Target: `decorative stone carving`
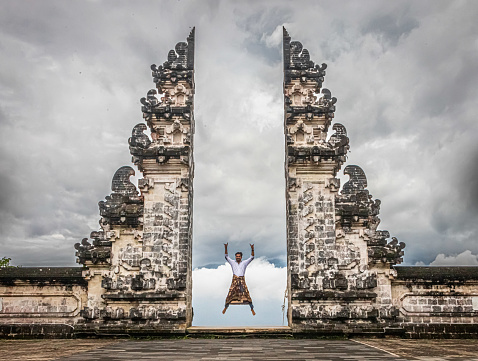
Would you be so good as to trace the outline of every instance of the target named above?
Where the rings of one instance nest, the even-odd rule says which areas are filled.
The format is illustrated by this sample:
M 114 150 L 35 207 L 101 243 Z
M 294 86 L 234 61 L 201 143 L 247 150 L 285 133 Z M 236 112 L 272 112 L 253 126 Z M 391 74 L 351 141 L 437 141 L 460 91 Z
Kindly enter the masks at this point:
M 152 89 L 148 91 L 147 96 L 140 99 L 141 104 L 144 106 L 140 109 L 142 109 L 143 113 L 153 113 L 154 111 L 161 103 L 156 96 L 157 92 L 157 90 L 156 89 Z
M 379 262 L 388 263 L 392 265 L 401 263 L 405 244 L 398 241 L 394 236 L 388 244 L 386 239 L 390 237 L 389 232 L 376 230 L 380 220 L 378 217 L 381 202 L 377 199 L 373 200 L 367 189 L 367 181 L 365 173 L 360 167 L 353 165 L 348 165 L 343 172 L 350 177 L 349 181 L 344 184 L 342 191 L 336 198 L 336 217 L 344 230 L 350 231 L 352 227 L 360 226 L 363 227 L 368 246 L 368 256 L 370 262 Z
M 129 138 L 128 142 L 130 146 L 131 147 L 144 149 L 148 148 L 151 143 L 151 141 L 147 135 L 143 132 L 148 129 L 147 128 L 145 124 L 141 123 L 136 125 L 133 129 L 131 138 Z
M 365 191 L 365 189 L 367 186 L 367 180 L 364 172 L 359 166 L 353 165 L 348 165 L 344 170 L 344 174 L 349 175 L 350 178 L 348 182 L 345 183 L 342 190 L 342 194 L 347 195 L 351 195 L 351 194 L 355 195 Z M 367 196 L 369 191 L 366 191 Z
M 163 142 L 172 146 L 183 146 L 183 144 L 189 144 L 189 136 L 190 138 L 189 130 L 178 120 L 176 120 L 169 126 L 164 129 L 165 135 L 163 139 Z
M 134 171 L 130 166 L 125 166 L 118 169 L 115 174 L 112 181 L 112 189 L 113 191 L 110 196 L 105 197 L 106 201 L 100 201 L 99 204 L 100 214 L 103 218 L 103 223 L 111 225 L 123 225 L 136 226 L 140 224 L 143 210 L 143 199 L 139 195 L 135 185 L 130 182 L 129 177 L 135 175 Z
M 347 147 L 347 149 L 343 152 L 345 153 L 348 149 L 349 139 L 347 136 L 346 128 L 341 124 L 338 123 L 334 124 L 332 128 L 335 132 L 330 138 L 328 142 L 331 148 L 338 149 L 342 147 Z
M 314 89 L 318 91 L 321 87 L 324 80 L 326 64 L 319 65 L 315 65 L 313 61 L 310 60 L 310 56 L 308 50 L 303 48 L 302 44 L 300 42 L 296 41 L 291 42 L 291 38 L 284 27 L 283 32 L 283 41 L 284 63 L 284 82 L 289 83 L 293 77 L 303 82 L 309 82 L 314 85 Z
M 107 196 L 105 201 L 99 201 L 100 214 L 102 217 L 100 221 L 101 231 L 97 231 L 91 232 L 90 236 L 93 240 L 91 245 L 85 237 L 81 243 L 75 244 L 77 262 L 86 265 L 90 263 L 94 264 L 111 262 L 111 255 L 112 239 L 116 235 L 115 231 L 110 230 L 112 226 L 118 226 L 137 227 L 142 223 L 143 209 L 143 199 L 139 195 L 135 186 L 130 182 L 129 178 L 135 174 L 134 170 L 130 166 L 125 166 L 118 169 L 112 179 L 112 192 L 110 196 Z
M 141 99 L 143 116 L 151 132 L 152 141 L 142 132 L 147 129 L 138 125 L 133 129 L 133 134 L 130 140 L 130 151 L 133 157 L 132 161 L 140 170 L 144 171 L 143 163 L 153 160 L 160 165 L 169 163 L 176 160 L 190 167 L 192 166 L 191 151 L 191 142 L 193 129 L 193 105 L 194 83 L 193 79 L 194 69 L 194 29 L 188 38 L 187 43 L 177 43 L 175 50 L 170 51 L 167 62 L 160 66 L 152 65 L 153 75 L 153 80 L 158 88 L 149 91 L 146 97 Z M 157 94 L 162 95 L 158 100 Z
M 158 89 L 162 89 L 162 86 L 167 83 L 171 84 L 175 84 L 181 81 L 187 82 L 192 88 L 193 84 L 194 54 L 194 35 L 195 29 L 193 29 L 190 34 L 186 42 L 181 42 L 176 44 L 175 50 L 170 50 L 167 61 L 163 63 L 163 65 L 158 66 L 154 64 L 151 66 L 153 78 L 153 80 L 157 85 Z

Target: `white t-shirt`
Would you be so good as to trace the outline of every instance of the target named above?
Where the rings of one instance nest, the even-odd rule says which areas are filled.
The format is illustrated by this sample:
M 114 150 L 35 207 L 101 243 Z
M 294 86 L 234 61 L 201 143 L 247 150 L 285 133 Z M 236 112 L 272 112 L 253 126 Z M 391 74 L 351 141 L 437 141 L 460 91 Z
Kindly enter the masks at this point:
M 253 256 L 247 259 L 242 261 L 239 263 L 228 256 L 228 254 L 225 254 L 225 258 L 227 261 L 231 266 L 234 275 L 241 277 L 245 275 L 246 268 L 248 265 L 254 258 Z

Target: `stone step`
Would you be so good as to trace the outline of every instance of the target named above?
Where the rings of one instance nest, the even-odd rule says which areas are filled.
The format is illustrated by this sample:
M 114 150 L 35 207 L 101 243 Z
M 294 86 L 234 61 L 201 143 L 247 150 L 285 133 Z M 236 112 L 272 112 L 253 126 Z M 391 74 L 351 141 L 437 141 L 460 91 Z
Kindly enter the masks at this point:
M 192 336 L 197 335 L 197 336 L 212 335 L 239 335 L 259 336 L 263 335 L 266 336 L 283 335 L 287 335 L 292 334 L 291 328 L 287 326 L 232 326 L 228 327 L 214 326 L 194 326 L 187 328 L 186 333 Z

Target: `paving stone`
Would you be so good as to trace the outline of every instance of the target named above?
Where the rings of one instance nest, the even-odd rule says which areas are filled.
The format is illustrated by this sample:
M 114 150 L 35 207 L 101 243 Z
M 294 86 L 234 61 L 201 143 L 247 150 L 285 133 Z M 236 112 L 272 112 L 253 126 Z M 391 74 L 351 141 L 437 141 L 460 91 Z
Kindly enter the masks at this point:
M 63 361 L 122 360 L 230 360 L 234 361 L 243 360 L 315 360 L 334 361 L 345 360 L 354 361 L 365 360 L 369 361 L 380 360 L 406 360 L 385 351 L 356 342 L 347 340 L 288 339 L 246 339 L 187 339 L 140 341 L 126 341 L 59 359 Z

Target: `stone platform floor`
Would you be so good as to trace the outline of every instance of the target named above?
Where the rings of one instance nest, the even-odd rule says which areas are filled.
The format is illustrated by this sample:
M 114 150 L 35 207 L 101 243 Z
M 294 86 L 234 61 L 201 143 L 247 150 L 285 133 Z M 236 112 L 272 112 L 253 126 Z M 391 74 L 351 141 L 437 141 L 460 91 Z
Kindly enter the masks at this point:
M 478 340 L 411 340 L 388 338 L 383 339 L 365 338 L 349 340 L 320 339 L 264 338 L 243 338 L 209 339 L 193 339 L 116 340 L 110 339 L 35 340 L 0 340 L 0 355 L 6 360 L 36 361 L 57 360 L 65 361 L 114 360 L 261 360 L 329 360 L 333 361 L 346 360 L 350 361 L 361 360 L 428 360 L 432 361 L 455 360 L 478 360 Z

